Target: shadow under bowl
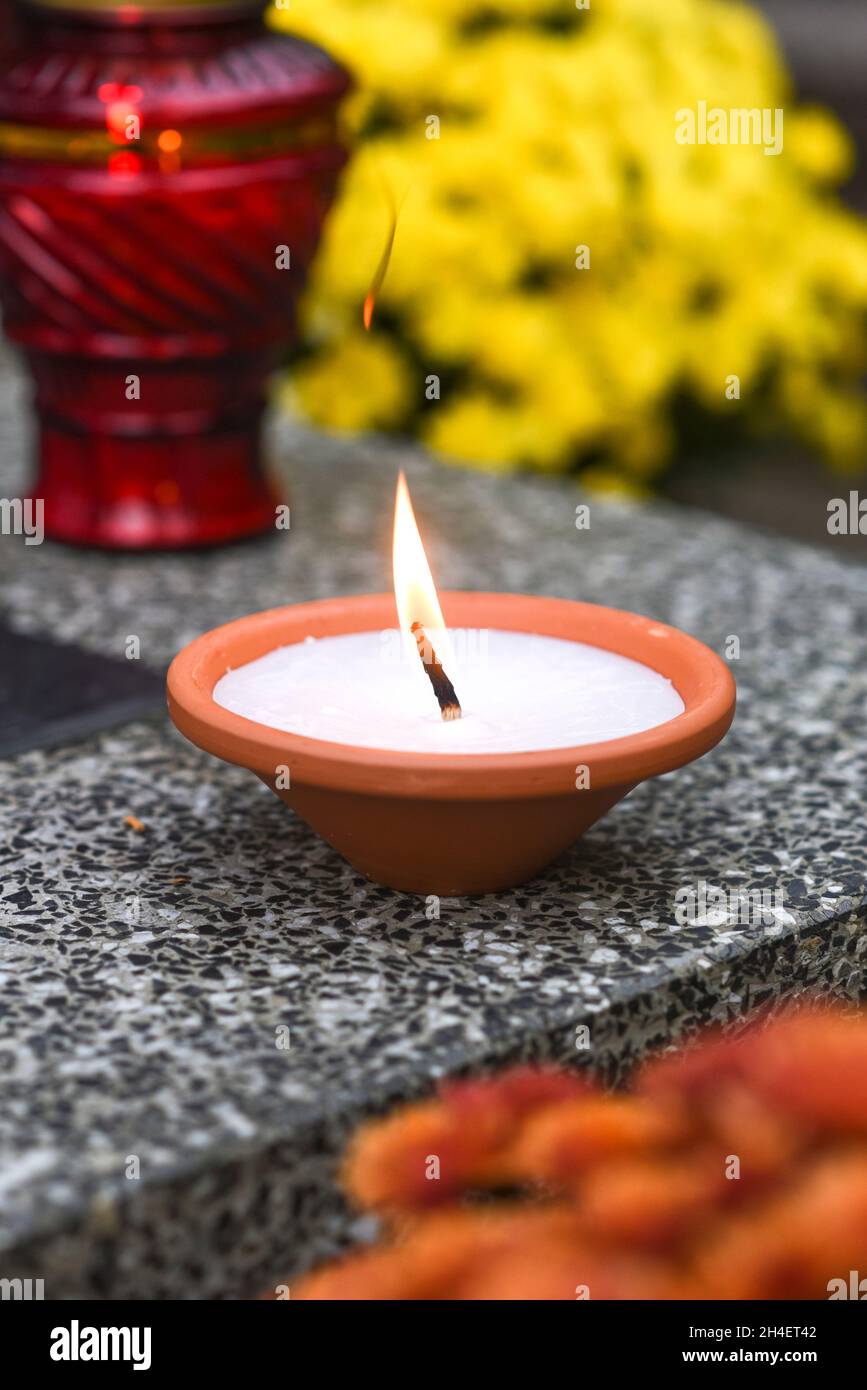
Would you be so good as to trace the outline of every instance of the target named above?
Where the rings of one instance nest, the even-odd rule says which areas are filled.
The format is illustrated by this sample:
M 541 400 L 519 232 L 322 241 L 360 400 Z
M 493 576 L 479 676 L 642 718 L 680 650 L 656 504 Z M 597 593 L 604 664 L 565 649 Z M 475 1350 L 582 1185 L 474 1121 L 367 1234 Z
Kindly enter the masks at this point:
M 434 754 L 357 747 L 279 731 L 233 713 L 214 702 L 213 688 L 226 672 L 303 639 L 381 630 L 396 626 L 393 594 L 352 597 L 289 606 L 250 615 L 205 633 L 177 654 L 168 673 L 168 706 L 174 724 L 190 741 L 226 761 L 252 770 L 357 870 L 375 882 L 399 890 L 448 896 L 493 892 L 520 884 L 543 870 L 642 780 L 681 767 L 710 750 L 728 731 L 735 709 L 735 684 L 726 663 L 705 645 L 673 627 L 621 610 L 567 600 L 507 594 L 445 592 L 440 598 L 448 626 L 529 632 L 594 645 L 643 663 L 672 681 L 686 708 L 679 716 L 644 732 L 595 744 L 520 753 Z M 576 790 L 576 767 L 588 767 L 590 786 Z M 291 787 L 276 787 L 277 769 L 289 766 Z

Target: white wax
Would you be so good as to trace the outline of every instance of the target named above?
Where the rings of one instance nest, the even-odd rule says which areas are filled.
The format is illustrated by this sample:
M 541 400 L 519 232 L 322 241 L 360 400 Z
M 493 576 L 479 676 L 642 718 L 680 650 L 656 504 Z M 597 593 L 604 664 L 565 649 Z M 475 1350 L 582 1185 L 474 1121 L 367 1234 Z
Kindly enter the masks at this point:
M 537 635 L 504 631 L 450 630 L 451 668 L 446 663 L 447 640 L 440 634 L 428 634 L 456 689 L 464 713 L 460 720 L 444 722 L 414 645 L 405 648 L 397 631 L 363 633 L 308 640 L 278 649 L 221 677 L 212 696 L 220 706 L 266 726 L 312 738 L 365 747 L 435 753 L 500 753 L 569 747 L 605 741 L 647 730 L 684 712 L 684 703 L 668 680 L 640 662 L 588 645 Z

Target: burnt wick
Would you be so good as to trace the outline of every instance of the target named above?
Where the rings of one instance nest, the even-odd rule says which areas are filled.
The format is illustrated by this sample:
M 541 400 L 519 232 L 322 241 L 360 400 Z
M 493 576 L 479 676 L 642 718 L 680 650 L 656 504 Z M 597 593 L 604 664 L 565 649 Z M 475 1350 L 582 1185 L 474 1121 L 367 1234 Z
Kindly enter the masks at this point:
M 420 658 L 430 681 L 444 721 L 449 721 L 461 718 L 461 707 L 452 683 L 443 669 L 429 640 L 422 625 L 415 621 L 411 626 L 411 631 L 415 638 Z

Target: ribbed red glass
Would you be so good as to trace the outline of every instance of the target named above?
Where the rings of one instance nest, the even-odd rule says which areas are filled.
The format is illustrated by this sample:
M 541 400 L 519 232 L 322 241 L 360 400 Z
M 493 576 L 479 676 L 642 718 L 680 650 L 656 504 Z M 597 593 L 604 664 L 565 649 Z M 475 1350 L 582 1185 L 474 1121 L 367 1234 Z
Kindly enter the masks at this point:
M 273 527 L 277 501 L 261 466 L 260 433 L 266 380 L 293 338 L 295 309 L 346 154 L 336 131 L 336 109 L 350 82 L 347 73 L 315 46 L 267 30 L 261 0 L 149 12 L 137 7 L 74 11 L 17 0 L 18 29 L 0 74 L 0 284 L 7 334 L 25 353 L 35 385 L 39 464 L 31 495 L 44 499 L 46 534 L 58 539 L 123 548 L 206 545 Z

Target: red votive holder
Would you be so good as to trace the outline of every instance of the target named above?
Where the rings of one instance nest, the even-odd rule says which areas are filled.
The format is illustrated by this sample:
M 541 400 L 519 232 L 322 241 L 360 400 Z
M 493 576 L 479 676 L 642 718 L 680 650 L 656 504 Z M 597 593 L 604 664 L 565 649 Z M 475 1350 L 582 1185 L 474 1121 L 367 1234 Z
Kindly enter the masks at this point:
M 262 468 L 260 437 L 267 379 L 293 340 L 295 309 L 346 154 L 337 129 L 337 106 L 351 83 L 347 73 L 316 46 L 266 29 L 263 0 L 122 4 L 112 0 L 15 0 L 16 27 L 0 75 L 0 284 L 6 332 L 26 356 L 35 386 L 39 464 L 30 495 L 44 500 L 46 534 L 54 539 L 121 548 L 193 546 L 230 540 L 274 527 L 277 497 Z

